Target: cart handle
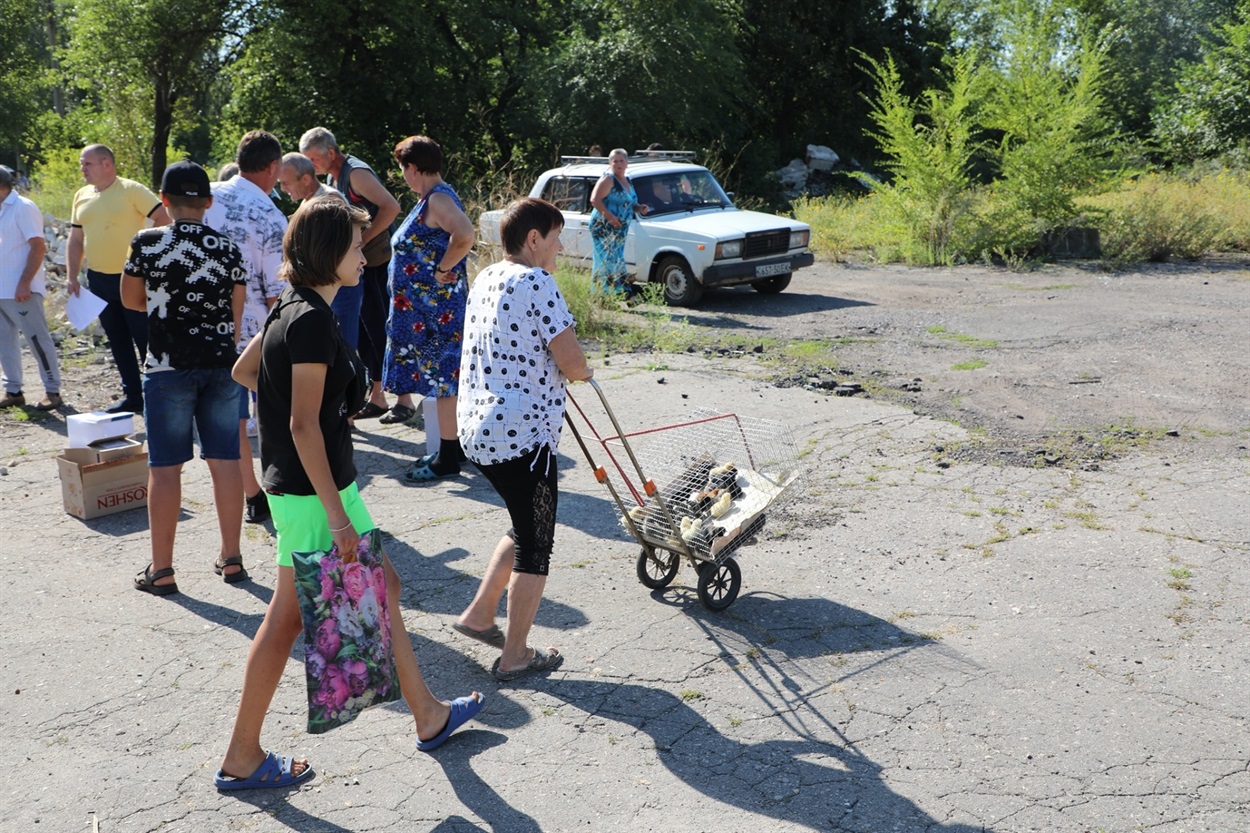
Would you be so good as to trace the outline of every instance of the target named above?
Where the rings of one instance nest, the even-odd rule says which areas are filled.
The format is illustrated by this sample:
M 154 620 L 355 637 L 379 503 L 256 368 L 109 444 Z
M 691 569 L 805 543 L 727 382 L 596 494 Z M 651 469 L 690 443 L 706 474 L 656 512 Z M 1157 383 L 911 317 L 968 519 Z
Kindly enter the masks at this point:
M 637 473 L 639 481 L 643 484 L 643 490 L 648 497 L 652 496 L 657 492 L 657 488 L 652 480 L 648 479 L 628 442 L 624 442 L 622 445 L 634 468 Z M 585 381 L 595 390 L 618 437 L 624 436 L 625 434 L 597 380 L 593 376 Z M 571 395 L 566 390 L 566 395 L 601 442 L 602 439 L 594 429 L 593 425 Z M 574 428 L 575 436 L 578 436 L 578 441 L 592 466 L 595 465 L 584 443 Z M 597 472 L 595 478 L 600 479 Z

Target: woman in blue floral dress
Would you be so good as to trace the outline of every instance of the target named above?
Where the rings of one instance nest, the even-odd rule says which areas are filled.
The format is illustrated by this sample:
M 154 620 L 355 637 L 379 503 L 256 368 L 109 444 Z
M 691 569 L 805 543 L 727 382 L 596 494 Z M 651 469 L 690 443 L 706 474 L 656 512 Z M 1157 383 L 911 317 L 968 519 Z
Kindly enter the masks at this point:
M 395 415 L 405 420 L 415 415 L 414 397 L 437 397 L 439 438 L 437 449 L 427 440 L 427 453 L 403 476 L 406 482 L 421 482 L 458 474 L 464 457 L 457 438 L 456 407 L 465 304 L 468 290 L 465 259 L 474 242 L 474 229 L 453 189 L 441 179 L 442 153 L 439 144 L 424 136 L 412 136 L 400 141 L 393 152 L 408 185 L 420 199 L 393 236 L 388 288 L 392 303 L 388 320 L 383 389 L 398 395 Z
M 629 224 L 636 210 L 646 215 L 650 207 L 638 203 L 637 193 L 625 173 L 628 163 L 628 155 L 624 149 L 618 147 L 609 153 L 609 170 L 596 185 L 591 195 L 592 212 L 590 222 L 590 229 L 593 246 L 592 273 L 592 286 L 596 291 L 606 293 L 630 293 L 633 289 L 629 282 L 624 250 Z

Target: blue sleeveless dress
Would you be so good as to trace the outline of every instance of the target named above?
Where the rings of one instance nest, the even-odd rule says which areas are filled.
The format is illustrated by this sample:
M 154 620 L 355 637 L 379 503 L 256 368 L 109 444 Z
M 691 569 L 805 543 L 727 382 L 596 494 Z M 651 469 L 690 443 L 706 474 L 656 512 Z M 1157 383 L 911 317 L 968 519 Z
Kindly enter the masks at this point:
M 445 183 L 439 183 L 412 209 L 391 239 L 392 255 L 389 265 L 388 288 L 391 299 L 382 385 L 386 391 L 397 394 L 411 393 L 419 397 L 449 397 L 457 395 L 465 307 L 468 289 L 465 259 L 452 269 L 458 280 L 444 285 L 435 278 L 435 269 L 445 254 L 451 236 L 446 230 L 427 227 L 423 222 L 430 195 L 441 192 L 449 195 L 463 211 L 463 206 L 453 189 Z
M 614 227 L 595 209 L 591 212 L 590 227 L 593 246 L 592 261 L 592 287 L 599 292 L 621 292 L 626 290 L 628 272 L 624 255 L 626 236 L 638 201 L 637 194 L 629 179 L 625 188 L 612 176 L 612 188 L 603 200 L 610 213 L 622 221 L 620 227 Z

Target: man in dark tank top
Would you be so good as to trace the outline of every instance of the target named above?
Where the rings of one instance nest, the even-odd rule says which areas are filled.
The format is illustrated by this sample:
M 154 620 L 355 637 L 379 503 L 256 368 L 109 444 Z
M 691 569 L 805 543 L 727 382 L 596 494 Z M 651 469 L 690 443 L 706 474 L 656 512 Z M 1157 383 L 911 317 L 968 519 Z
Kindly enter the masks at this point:
M 387 292 L 387 270 L 391 255 L 391 224 L 399 214 L 400 206 L 375 172 L 364 162 L 353 156 L 342 153 L 334 135 L 325 127 L 314 127 L 303 134 L 299 143 L 300 151 L 312 161 L 316 174 L 327 176 L 327 184 L 340 192 L 351 205 L 361 207 L 369 213 L 372 225 L 362 233 L 366 263 L 357 294 L 341 290 L 332 307 L 352 345 L 357 349 L 368 371 L 372 384 L 369 401 L 353 418 L 364 419 L 380 416 L 389 410 L 381 382 L 386 340 L 386 323 L 390 302 Z M 353 328 L 352 320 L 359 321 Z

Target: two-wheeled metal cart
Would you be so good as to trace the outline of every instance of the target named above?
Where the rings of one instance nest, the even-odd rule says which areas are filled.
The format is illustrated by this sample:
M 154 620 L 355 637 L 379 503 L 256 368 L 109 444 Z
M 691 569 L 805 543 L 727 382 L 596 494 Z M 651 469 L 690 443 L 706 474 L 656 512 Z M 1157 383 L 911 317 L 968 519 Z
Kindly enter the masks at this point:
M 734 555 L 763 529 L 767 514 L 795 495 L 802 474 L 791 430 L 781 423 L 699 408 L 684 422 L 626 433 L 620 425 L 598 382 L 589 380 L 615 433 L 602 436 L 590 417 L 571 395 L 565 419 L 600 483 L 605 485 L 620 510 L 621 524 L 642 544 L 636 568 L 640 582 L 651 589 L 662 589 L 674 581 L 683 556 L 698 572 L 697 593 L 703 605 L 714 612 L 726 609 L 738 597 L 742 573 Z M 598 445 L 608 460 L 605 466 L 597 465 L 591 445 Z M 588 444 L 579 423 L 594 440 Z

